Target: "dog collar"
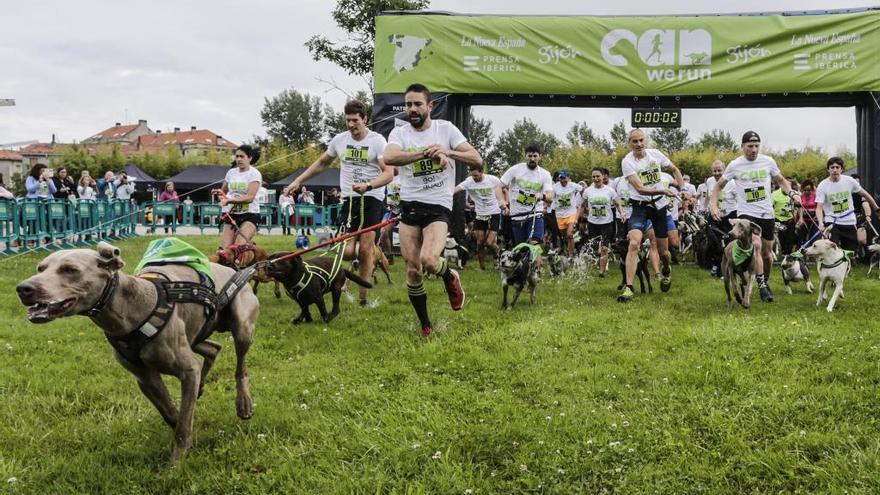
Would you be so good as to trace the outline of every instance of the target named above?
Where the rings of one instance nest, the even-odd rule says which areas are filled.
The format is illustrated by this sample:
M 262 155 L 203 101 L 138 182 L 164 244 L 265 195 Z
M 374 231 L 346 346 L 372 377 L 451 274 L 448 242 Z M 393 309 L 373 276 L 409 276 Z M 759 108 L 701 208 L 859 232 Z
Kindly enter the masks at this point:
M 844 254 L 840 259 L 835 262 L 831 264 L 820 263 L 822 269 L 831 269 L 841 265 L 842 264 L 848 262 L 847 256 Z
M 118 272 L 114 272 L 112 276 L 105 285 L 101 295 L 99 299 L 93 307 L 80 313 L 81 314 L 91 317 L 96 317 L 103 311 L 110 299 L 118 284 L 119 278 Z

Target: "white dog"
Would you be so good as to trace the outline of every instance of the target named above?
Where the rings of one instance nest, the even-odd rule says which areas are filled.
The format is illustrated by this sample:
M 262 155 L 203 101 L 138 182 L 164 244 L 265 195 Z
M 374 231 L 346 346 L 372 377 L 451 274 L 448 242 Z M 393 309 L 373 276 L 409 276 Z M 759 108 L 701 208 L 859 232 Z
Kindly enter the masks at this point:
M 818 258 L 818 270 L 820 277 L 820 283 L 818 291 L 817 307 L 827 298 L 825 291 L 826 285 L 829 281 L 834 284 L 834 291 L 827 306 L 827 311 L 832 312 L 838 297 L 844 297 L 843 290 L 843 283 L 850 270 L 851 265 L 843 250 L 830 240 L 823 239 L 817 241 L 804 252 L 809 256 L 814 256 Z
M 869 275 L 876 265 L 878 269 L 878 276 L 880 276 L 880 239 L 875 238 L 874 243 L 868 246 L 868 252 L 872 254 L 870 254 L 870 264 L 868 274 Z

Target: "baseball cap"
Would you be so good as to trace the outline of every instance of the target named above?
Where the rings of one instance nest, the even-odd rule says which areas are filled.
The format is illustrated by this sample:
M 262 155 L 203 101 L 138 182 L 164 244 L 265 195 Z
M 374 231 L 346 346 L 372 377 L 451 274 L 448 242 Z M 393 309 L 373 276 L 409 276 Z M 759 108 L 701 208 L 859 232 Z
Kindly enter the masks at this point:
M 570 173 L 569 170 L 565 169 L 563 169 L 558 172 L 559 179 L 560 178 L 568 178 L 570 177 Z
M 759 135 L 754 131 L 749 130 L 743 135 L 742 139 L 742 143 L 744 144 L 750 142 L 761 142 L 761 139 Z

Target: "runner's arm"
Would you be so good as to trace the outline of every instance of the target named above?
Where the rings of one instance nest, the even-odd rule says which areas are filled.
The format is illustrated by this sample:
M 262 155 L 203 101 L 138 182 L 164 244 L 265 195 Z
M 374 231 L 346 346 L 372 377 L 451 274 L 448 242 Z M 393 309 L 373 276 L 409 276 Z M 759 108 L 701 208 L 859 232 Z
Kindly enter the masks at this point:
M 722 176 L 721 178 L 717 180 L 710 193 L 708 201 L 709 202 L 708 206 L 711 216 L 717 220 L 720 220 L 720 211 L 718 205 L 718 201 L 721 191 L 727 183 L 729 181 Z
M 636 174 L 634 174 L 627 177 L 627 180 L 636 192 L 640 194 L 647 195 L 661 195 L 666 194 L 666 190 L 657 190 L 646 188 Z
M 293 191 L 309 179 L 326 169 L 333 161 L 335 157 L 330 156 L 327 152 L 323 152 L 321 156 L 317 159 L 301 174 L 290 183 L 283 191 L 284 192 Z
M 877 211 L 879 208 L 877 203 L 870 194 L 866 190 L 862 188 L 858 194 L 863 198 L 862 205 L 864 205 L 864 203 L 868 203 L 869 207 L 865 212 L 866 216 L 870 217 L 873 211 Z
M 496 198 L 503 213 L 505 210 L 509 211 L 509 205 L 505 195 L 506 187 L 499 183 L 499 185 L 494 189 L 494 193 Z
M 245 195 L 237 198 L 228 198 L 224 197 L 221 201 L 221 204 L 225 206 L 227 204 L 245 204 L 249 203 L 253 201 L 261 185 L 259 181 L 255 180 L 249 183 L 247 191 Z
M 383 155 L 384 162 L 387 166 L 396 167 L 405 166 L 426 157 L 424 151 L 410 152 L 402 151 L 399 145 L 395 144 L 388 144 L 385 149 Z
M 456 161 L 456 163 L 461 163 L 467 165 L 482 165 L 483 161 L 479 153 L 468 141 L 462 143 L 453 150 L 446 151 L 445 153 L 448 158 Z

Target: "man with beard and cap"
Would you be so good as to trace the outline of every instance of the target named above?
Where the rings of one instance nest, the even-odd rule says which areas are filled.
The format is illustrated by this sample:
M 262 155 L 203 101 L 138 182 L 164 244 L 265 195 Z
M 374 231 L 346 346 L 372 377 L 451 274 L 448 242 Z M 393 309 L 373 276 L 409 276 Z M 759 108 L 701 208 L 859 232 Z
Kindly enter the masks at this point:
M 643 236 L 649 221 L 653 227 L 657 241 L 658 254 L 662 263 L 662 272 L 654 274 L 660 282 L 661 291 L 666 292 L 671 288 L 670 267 L 671 258 L 668 250 L 667 213 L 667 197 L 675 196 L 674 192 L 664 185 L 661 169 L 666 168 L 672 171 L 674 181 L 680 184 L 682 180 L 681 172 L 661 151 L 647 147 L 647 136 L 643 130 L 636 128 L 629 133 L 628 141 L 631 151 L 623 159 L 621 163 L 623 176 L 631 186 L 630 203 L 632 207 L 632 213 L 628 223 L 628 251 L 626 261 L 626 282 L 621 294 L 617 298 L 618 302 L 627 302 L 632 300 L 634 296 L 632 286 Z
M 775 180 L 779 185 L 783 193 L 791 197 L 795 203 L 800 203 L 800 194 L 793 190 L 789 182 L 782 174 L 774 159 L 766 155 L 759 153 L 761 140 L 755 131 L 747 131 L 742 138 L 743 155 L 729 163 L 721 178 L 717 180 L 711 192 L 709 206 L 712 217 L 717 221 L 721 221 L 722 216 L 718 203 L 721 193 L 728 181 L 736 180 L 737 212 L 738 218 L 747 220 L 761 228 L 761 235 L 753 235 L 755 254 L 755 267 L 761 300 L 765 302 L 773 302 L 773 294 L 768 284 L 770 272 L 773 261 L 773 249 L 775 224 L 771 185 L 771 180 Z
M 539 165 L 541 158 L 541 151 L 539 146 L 533 143 L 527 146 L 525 151 L 527 162 L 517 164 L 511 167 L 502 175 L 501 179 L 505 200 L 509 206 L 509 214 L 512 228 L 513 244 L 518 245 L 525 242 L 538 245 L 544 237 L 544 224 L 543 217 L 544 209 L 540 203 L 552 204 L 554 195 L 552 177 L 549 171 Z
M 447 265 L 446 260 L 439 256 L 445 245 L 448 232 L 448 223 L 452 212 L 456 162 L 467 166 L 483 164 L 481 156 L 453 124 L 444 120 L 432 120 L 430 115 L 433 105 L 428 88 L 418 83 L 409 86 L 405 93 L 405 105 L 408 123 L 394 128 L 390 133 L 383 157 L 386 165 L 397 167 L 400 180 L 400 202 L 401 218 L 399 232 L 401 251 L 407 266 L 407 289 L 411 303 L 420 321 L 423 336 L 427 336 L 433 331 L 427 308 L 427 293 L 422 283 L 424 271 L 437 275 L 443 281 L 453 310 L 457 311 L 463 308 L 465 296 L 458 273 Z

